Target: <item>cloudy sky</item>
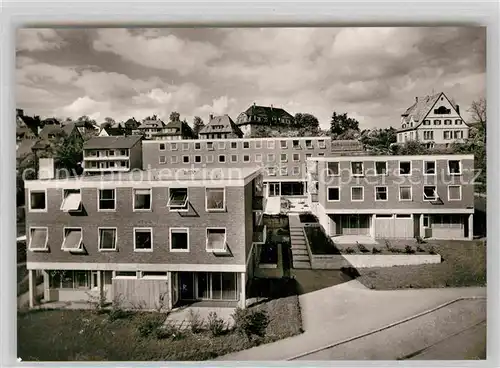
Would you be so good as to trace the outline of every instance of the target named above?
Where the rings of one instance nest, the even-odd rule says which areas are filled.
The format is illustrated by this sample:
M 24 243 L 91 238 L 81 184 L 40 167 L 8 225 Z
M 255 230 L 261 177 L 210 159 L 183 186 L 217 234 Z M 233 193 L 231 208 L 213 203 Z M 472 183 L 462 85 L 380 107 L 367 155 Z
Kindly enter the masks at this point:
M 206 121 L 209 114 L 228 114 L 234 119 L 253 103 L 282 107 L 291 113 L 306 112 L 314 114 L 325 129 L 333 111 L 346 112 L 360 121 L 361 128 L 398 126 L 401 113 L 414 102 L 415 97 L 442 91 L 458 103 L 467 121 L 466 109 L 472 101 L 485 95 L 485 28 L 422 27 L 418 28 L 248 28 L 191 29 L 187 28 L 151 29 L 118 28 L 112 29 L 23 29 L 18 31 L 16 46 L 17 107 L 32 115 L 78 118 L 82 115 L 89 115 L 101 123 L 107 115 L 119 121 L 133 116 L 138 120 L 154 113 L 166 119 L 171 111 L 177 111 L 190 122 L 196 114 Z

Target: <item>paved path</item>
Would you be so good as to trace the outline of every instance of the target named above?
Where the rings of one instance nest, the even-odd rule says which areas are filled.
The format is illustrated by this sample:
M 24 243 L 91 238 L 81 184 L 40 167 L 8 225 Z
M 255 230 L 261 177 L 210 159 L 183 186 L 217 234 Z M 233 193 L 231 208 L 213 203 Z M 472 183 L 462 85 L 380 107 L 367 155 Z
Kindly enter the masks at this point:
M 486 288 L 413 289 L 390 291 L 376 291 L 368 289 L 356 280 L 299 296 L 305 333 L 294 337 L 231 354 L 218 358 L 218 360 L 287 360 L 300 354 L 332 344 L 382 327 L 425 311 L 460 297 L 486 296 Z

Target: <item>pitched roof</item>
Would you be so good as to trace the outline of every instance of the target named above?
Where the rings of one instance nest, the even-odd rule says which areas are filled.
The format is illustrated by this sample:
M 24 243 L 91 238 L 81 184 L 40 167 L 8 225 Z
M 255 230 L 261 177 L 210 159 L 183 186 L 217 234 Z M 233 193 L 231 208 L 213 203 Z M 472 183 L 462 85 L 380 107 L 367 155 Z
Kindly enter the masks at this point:
M 217 116 L 211 117 L 210 121 L 203 128 L 198 134 L 222 133 L 233 133 L 241 137 L 243 134 L 239 127 L 235 123 L 227 114 L 222 116 Z
M 413 116 L 413 122 L 419 123 L 423 120 L 428 113 L 432 107 L 438 100 L 442 93 L 442 91 L 433 95 L 421 97 L 417 99 L 413 105 L 411 106 L 402 114 L 403 120 L 406 123 L 410 121 Z
M 62 129 L 66 134 L 66 135 L 70 136 L 73 131 L 74 131 L 77 126 L 74 122 L 68 122 L 68 123 L 63 126 L 62 125 Z M 77 131 L 79 135 L 81 135 L 78 129 L 76 129 L 76 133 Z
M 142 136 L 134 135 L 128 136 L 115 136 L 93 137 L 84 143 L 83 149 L 96 149 L 119 148 L 130 148 L 134 146 L 138 142 L 142 139 Z
M 16 158 L 22 158 L 27 155 L 31 153 L 32 153 L 32 147 L 35 145 L 36 141 L 34 140 L 24 140 L 18 143 L 16 150 Z
M 252 105 L 244 112 L 248 115 L 267 116 L 286 117 L 293 118 L 293 116 L 282 108 L 278 108 L 271 106 L 266 106 Z
M 114 127 L 108 127 L 104 128 L 101 128 L 106 131 L 109 136 L 121 136 L 125 135 L 125 130 L 124 128 Z
M 154 120 L 150 119 L 142 122 L 142 123 L 139 127 L 138 125 L 138 129 L 157 128 L 161 128 L 165 127 L 165 123 L 161 120 L 160 119 Z
M 188 137 L 193 138 L 194 136 L 192 128 L 191 128 L 187 122 L 183 121 L 170 121 L 164 128 L 164 130 L 171 129 L 176 129 L 176 131 L 174 132 L 162 131 L 158 133 L 154 134 L 154 136 L 162 136 L 177 135 L 181 134 L 184 137 Z
M 50 135 L 63 135 L 68 134 L 64 128 L 60 126 L 54 125 L 45 125 L 41 130 L 39 134 L 39 137 L 43 139 L 48 139 Z

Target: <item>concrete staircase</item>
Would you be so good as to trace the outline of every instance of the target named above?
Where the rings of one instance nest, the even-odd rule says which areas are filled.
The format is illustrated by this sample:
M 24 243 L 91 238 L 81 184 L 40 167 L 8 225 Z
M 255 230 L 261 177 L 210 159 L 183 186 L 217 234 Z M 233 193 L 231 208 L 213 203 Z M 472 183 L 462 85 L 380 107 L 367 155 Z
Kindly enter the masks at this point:
M 298 269 L 311 269 L 311 264 L 309 256 L 307 249 L 305 235 L 303 230 L 303 226 L 298 215 L 299 214 L 289 214 L 289 221 L 290 235 L 292 254 L 292 258 L 293 268 Z

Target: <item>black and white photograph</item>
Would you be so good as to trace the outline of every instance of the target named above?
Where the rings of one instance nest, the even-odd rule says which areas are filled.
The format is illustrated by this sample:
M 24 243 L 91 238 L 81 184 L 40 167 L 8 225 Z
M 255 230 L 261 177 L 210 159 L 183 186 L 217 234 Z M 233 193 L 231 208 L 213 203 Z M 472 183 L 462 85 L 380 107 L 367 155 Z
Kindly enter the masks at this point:
M 252 361 L 485 360 L 487 356 L 486 119 L 486 26 L 202 27 L 45 27 L 19 27 L 15 33 L 15 86 L 17 266 L 17 357 L 21 362 L 210 361 L 211 365 Z

